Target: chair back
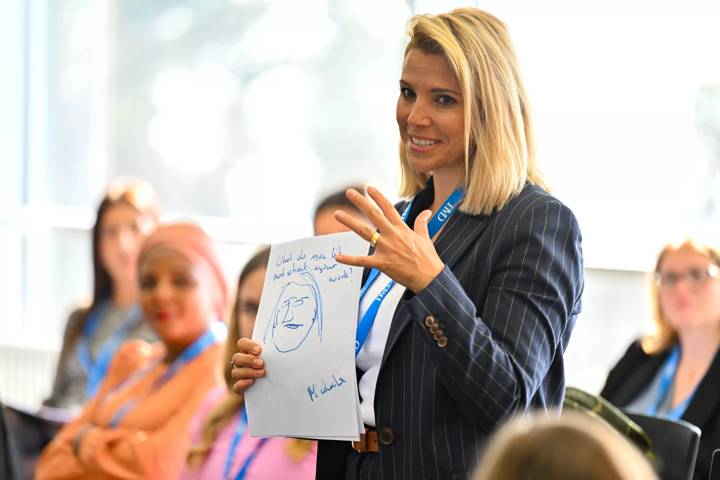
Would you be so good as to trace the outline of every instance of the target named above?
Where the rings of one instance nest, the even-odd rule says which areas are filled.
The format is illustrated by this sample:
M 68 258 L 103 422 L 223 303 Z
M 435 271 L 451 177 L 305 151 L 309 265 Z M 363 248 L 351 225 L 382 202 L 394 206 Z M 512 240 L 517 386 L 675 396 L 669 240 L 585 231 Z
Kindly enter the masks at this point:
M 717 449 L 713 452 L 710 469 L 709 480 L 720 480 L 720 449 Z
M 655 468 L 661 480 L 692 480 L 700 441 L 701 432 L 698 427 L 682 420 L 672 420 L 659 417 L 638 414 L 625 411 L 626 415 L 640 426 L 652 441 L 652 447 L 655 454 Z

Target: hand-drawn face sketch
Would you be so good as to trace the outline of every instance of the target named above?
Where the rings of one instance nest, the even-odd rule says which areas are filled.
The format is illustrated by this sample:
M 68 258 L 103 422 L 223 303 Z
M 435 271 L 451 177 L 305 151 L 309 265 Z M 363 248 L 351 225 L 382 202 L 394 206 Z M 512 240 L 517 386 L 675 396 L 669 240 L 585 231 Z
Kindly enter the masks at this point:
M 317 339 L 322 340 L 322 301 L 320 292 L 314 277 L 308 272 L 304 272 L 296 278 L 283 286 L 267 327 L 263 340 L 267 344 L 269 333 L 276 350 L 283 353 L 295 350 L 303 344 L 312 331 L 316 329 Z

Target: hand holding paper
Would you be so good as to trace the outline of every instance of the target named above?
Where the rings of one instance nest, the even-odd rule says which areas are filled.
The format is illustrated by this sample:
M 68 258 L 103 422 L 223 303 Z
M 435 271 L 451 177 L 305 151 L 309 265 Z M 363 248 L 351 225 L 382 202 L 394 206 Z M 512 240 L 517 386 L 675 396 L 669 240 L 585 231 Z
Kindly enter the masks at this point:
M 233 356 L 236 367 L 233 378 L 242 379 L 236 386 L 236 391 L 246 388 L 261 370 L 252 363 L 259 360 L 264 362 L 265 377 L 245 392 L 250 431 L 253 436 L 288 436 L 319 439 L 357 440 L 362 427 L 358 411 L 359 403 L 355 370 L 354 347 L 362 269 L 341 264 L 334 259 L 337 254 L 361 255 L 367 252 L 368 243 L 351 232 L 305 239 L 272 246 L 261 300 L 252 339 L 262 345 L 262 360 L 252 350 L 256 345 L 244 338 L 240 353 Z

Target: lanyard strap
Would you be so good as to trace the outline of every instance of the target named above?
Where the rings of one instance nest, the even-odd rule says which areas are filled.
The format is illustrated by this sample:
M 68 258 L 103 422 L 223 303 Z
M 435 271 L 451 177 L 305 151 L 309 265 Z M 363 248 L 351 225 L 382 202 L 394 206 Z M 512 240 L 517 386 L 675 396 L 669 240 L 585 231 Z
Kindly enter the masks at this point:
M 85 373 L 89 375 L 92 370 L 94 364 L 91 353 L 91 348 L 90 343 L 96 332 L 99 327 L 100 321 L 108 307 L 108 301 L 102 301 L 91 310 L 88 314 L 82 332 L 77 341 L 76 351 L 78 359 Z
M 80 340 L 78 346 L 78 356 L 85 359 L 86 364 L 84 366 L 87 376 L 86 394 L 89 399 L 96 393 L 106 374 L 113 356 L 119 346 L 140 323 L 142 320 L 142 313 L 138 304 L 134 304 L 126 314 L 121 324 L 108 338 L 102 345 L 94 363 L 91 358 L 90 347 L 91 336 L 83 335 Z M 92 328 L 94 336 L 97 325 Z
M 248 456 L 239 471 L 234 480 L 244 480 L 245 476 L 246 476 L 250 466 L 259 452 L 269 439 L 270 438 L 262 438 L 256 445 L 253 450 Z
M 243 436 L 248 424 L 246 411 L 243 405 L 239 420 L 230 444 L 223 471 L 223 479 L 228 480 L 232 461 L 238 447 L 240 441 Z
M 250 466 L 259 452 L 268 440 L 268 438 L 263 438 L 256 444 L 254 448 L 245 460 L 235 477 L 230 476 L 231 465 L 240 442 L 244 435 L 247 428 L 248 423 L 246 411 L 243 405 L 240 417 L 229 448 L 223 471 L 223 480 L 230 480 L 233 478 L 236 480 L 243 480 L 245 477 Z
M 656 415 L 661 405 L 669 394 L 678 368 L 680 357 L 680 348 L 677 344 L 670 353 L 663 366 L 661 372 L 657 401 L 648 408 L 646 413 L 649 415 Z M 661 416 L 674 420 L 679 419 L 687 408 L 694 395 L 695 391 L 693 390 L 684 401 Z M 670 399 L 670 404 L 672 403 L 672 399 Z
M 174 360 L 163 374 L 154 381 L 144 395 L 141 395 L 131 398 L 121 405 L 112 418 L 109 425 L 114 428 L 118 426 L 120 422 L 135 405 L 143 398 L 153 391 L 158 389 L 166 383 L 184 366 L 199 356 L 204 352 L 223 338 L 224 324 L 221 322 L 212 322 L 220 325 L 220 327 L 212 326 L 199 338 L 188 347 Z M 142 376 L 146 375 L 151 369 L 142 371 Z M 136 382 L 140 378 L 135 378 Z
M 380 307 L 387 295 L 397 283 L 392 279 L 380 292 L 370 305 L 359 323 L 356 331 L 355 354 L 357 356 L 362 348 L 368 337 L 378 313 Z M 433 216 L 428 225 L 428 229 L 430 238 L 434 237 L 451 216 L 454 214 L 458 204 L 464 195 L 464 190 L 458 187 L 449 197 Z M 360 293 L 360 300 L 364 297 L 370 287 L 380 274 L 379 270 L 373 268 L 368 276 L 367 280 Z M 405 209 L 402 215 L 403 222 L 406 223 L 412 204 L 414 200 L 411 200 Z

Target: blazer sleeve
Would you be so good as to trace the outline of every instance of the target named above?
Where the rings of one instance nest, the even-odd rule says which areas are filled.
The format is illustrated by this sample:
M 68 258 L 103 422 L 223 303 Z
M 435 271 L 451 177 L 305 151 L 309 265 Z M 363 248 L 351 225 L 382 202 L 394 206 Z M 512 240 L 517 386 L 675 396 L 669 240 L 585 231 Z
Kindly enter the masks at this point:
M 533 203 L 515 216 L 511 213 L 488 227 L 498 229 L 489 251 L 473 247 L 461 262 L 466 262 L 463 268 L 472 268 L 467 285 L 462 284 L 448 266 L 421 292 L 407 301 L 413 320 L 425 332 L 439 372 L 438 377 L 468 417 L 493 429 L 509 412 L 527 409 L 547 376 L 556 354 L 564 349 L 565 335 L 569 333 L 579 309 L 583 282 L 581 237 L 578 224 L 572 212 L 558 201 L 547 200 Z M 440 348 L 423 323 L 428 315 L 434 315 L 448 341 L 446 348 Z M 488 273 L 487 289 L 475 290 L 469 288 L 484 269 Z
M 641 340 L 639 339 L 632 342 L 620 359 L 612 368 L 608 374 L 605 384 L 601 389 L 600 396 L 614 403 L 619 401 L 619 395 L 620 391 L 629 387 L 628 382 L 628 378 L 632 371 L 647 358 L 642 349 Z

